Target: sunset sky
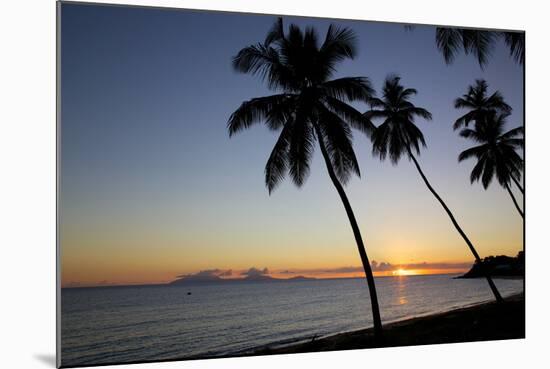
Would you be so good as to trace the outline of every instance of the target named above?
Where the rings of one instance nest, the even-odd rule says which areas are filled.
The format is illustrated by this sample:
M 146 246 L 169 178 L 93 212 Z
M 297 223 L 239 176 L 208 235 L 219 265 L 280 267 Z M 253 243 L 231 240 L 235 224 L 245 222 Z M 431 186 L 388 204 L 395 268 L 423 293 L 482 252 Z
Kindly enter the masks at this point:
M 359 254 L 343 207 L 316 149 L 309 179 L 300 190 L 286 179 L 270 196 L 264 184 L 264 167 L 277 136 L 261 124 L 229 139 L 226 126 L 229 115 L 245 100 L 271 93 L 257 78 L 232 71 L 231 59 L 241 48 L 264 39 L 276 16 L 68 4 L 63 4 L 61 25 L 62 73 L 60 226 L 62 286 L 168 282 L 185 273 L 232 271 L 227 276 L 236 278 L 250 268 L 268 268 L 268 274 L 279 277 L 305 275 L 325 278 L 361 275 Z M 451 209 L 481 255 L 507 254 L 514 257 L 523 247 L 522 221 L 506 191 L 494 182 L 486 192 L 480 184 L 470 185 L 469 176 L 474 161 L 458 163 L 457 155 L 471 144 L 451 129 L 455 119 L 464 113 L 453 108 L 453 100 L 478 78 L 487 79 L 491 92 L 498 88 L 514 110 L 507 129 L 523 124 L 523 67 L 512 60 L 503 44 L 498 43 L 486 68 L 482 70 L 473 57 L 460 55 L 452 65 L 446 65 L 435 45 L 435 27 L 418 25 L 412 32 L 397 24 L 284 17 L 285 25 L 315 26 L 322 39 L 330 22 L 353 28 L 358 38 L 359 56 L 340 65 L 336 76 L 367 76 L 378 91 L 389 72 L 401 75 L 403 84 L 419 91 L 414 103 L 433 112 L 433 122 L 417 121 L 429 145 L 418 158 L 426 174 Z M 375 275 L 455 272 L 467 269 L 474 258 L 408 159 L 395 166 L 372 157 L 370 141 L 359 132 L 354 132 L 354 145 L 363 177 L 352 179 L 346 189 L 363 235 L 370 260 L 376 261 Z M 356 104 L 364 112 L 368 106 Z

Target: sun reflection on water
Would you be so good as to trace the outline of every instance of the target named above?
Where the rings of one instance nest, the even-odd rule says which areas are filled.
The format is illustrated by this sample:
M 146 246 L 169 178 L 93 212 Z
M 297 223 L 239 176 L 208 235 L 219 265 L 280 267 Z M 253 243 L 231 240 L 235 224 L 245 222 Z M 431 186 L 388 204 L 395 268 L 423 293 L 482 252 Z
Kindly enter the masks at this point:
M 406 290 L 404 277 L 406 274 L 401 273 L 397 273 L 397 282 L 398 280 L 397 291 L 398 301 L 399 305 L 404 305 L 408 303 L 408 301 L 405 295 Z M 395 272 L 398 272 L 402 271 L 404 270 L 400 269 Z

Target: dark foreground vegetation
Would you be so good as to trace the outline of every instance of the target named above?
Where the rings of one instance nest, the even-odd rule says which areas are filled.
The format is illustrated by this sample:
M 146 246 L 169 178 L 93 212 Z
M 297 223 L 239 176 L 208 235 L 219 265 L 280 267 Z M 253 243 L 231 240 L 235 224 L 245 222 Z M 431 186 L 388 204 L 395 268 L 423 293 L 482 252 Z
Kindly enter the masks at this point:
M 459 278 L 478 278 L 484 276 L 483 269 L 485 269 L 490 276 L 497 277 L 523 277 L 525 272 L 524 256 L 524 252 L 520 251 L 516 257 L 511 257 L 502 255 L 485 257 L 480 263 L 476 261 L 469 271 Z

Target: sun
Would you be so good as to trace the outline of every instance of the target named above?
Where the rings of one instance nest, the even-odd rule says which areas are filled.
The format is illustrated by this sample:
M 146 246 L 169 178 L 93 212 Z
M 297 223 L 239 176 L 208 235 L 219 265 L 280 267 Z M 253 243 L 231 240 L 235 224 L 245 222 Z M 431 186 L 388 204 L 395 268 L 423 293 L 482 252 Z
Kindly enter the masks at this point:
M 407 270 L 402 268 L 400 268 L 395 270 L 391 273 L 395 276 L 405 276 L 413 274 L 412 271 Z

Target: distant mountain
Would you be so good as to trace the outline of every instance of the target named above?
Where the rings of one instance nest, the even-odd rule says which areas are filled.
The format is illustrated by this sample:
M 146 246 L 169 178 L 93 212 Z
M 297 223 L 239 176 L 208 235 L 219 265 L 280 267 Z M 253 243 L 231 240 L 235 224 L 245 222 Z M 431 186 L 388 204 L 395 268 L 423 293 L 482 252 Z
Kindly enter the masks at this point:
M 305 280 L 303 281 L 310 280 L 316 280 L 316 278 L 311 277 L 307 277 L 303 276 L 299 275 L 301 276 L 297 276 L 287 279 L 289 280 L 296 281 Z
M 234 283 L 251 281 L 256 282 L 275 282 L 298 281 L 302 281 L 315 280 L 316 278 L 301 276 L 297 276 L 290 278 L 286 279 L 280 278 L 276 278 L 266 275 L 250 275 L 243 278 L 222 278 L 218 276 L 212 275 L 190 275 L 181 277 L 169 283 L 169 285 L 205 284 L 232 283 Z
M 281 280 L 267 275 L 249 275 L 244 278 L 240 279 L 236 279 L 236 280 L 249 281 L 276 281 Z
M 169 283 L 170 285 L 191 284 L 207 284 L 223 282 L 225 280 L 215 275 L 190 275 L 188 276 L 183 276 Z
M 484 277 L 483 269 L 487 270 L 490 276 L 495 277 L 515 277 L 524 276 L 525 271 L 524 258 L 524 252 L 520 251 L 516 257 L 511 257 L 502 255 L 498 256 L 490 256 L 483 259 L 480 263 L 476 262 L 469 271 L 460 277 L 458 278 L 475 278 Z

